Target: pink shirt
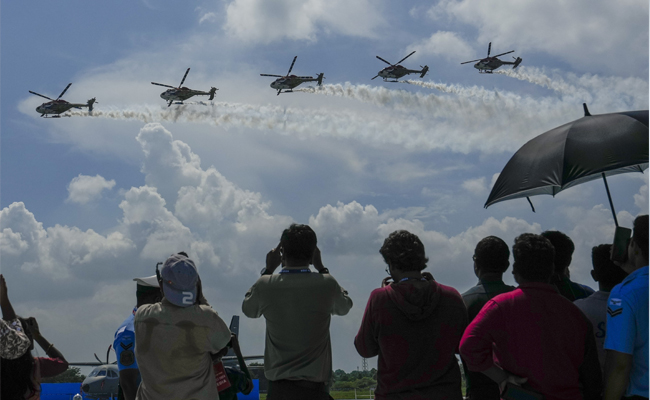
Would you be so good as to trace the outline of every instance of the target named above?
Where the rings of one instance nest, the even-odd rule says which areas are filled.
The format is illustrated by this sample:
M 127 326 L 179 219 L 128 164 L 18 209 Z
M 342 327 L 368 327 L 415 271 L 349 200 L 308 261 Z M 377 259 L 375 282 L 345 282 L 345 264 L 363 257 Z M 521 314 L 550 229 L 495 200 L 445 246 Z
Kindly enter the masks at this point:
M 591 324 L 580 310 L 572 303 L 560 295 L 552 285 L 541 283 L 524 283 L 515 290 L 495 297 L 487 303 L 465 331 L 460 343 L 460 351 L 470 371 L 484 371 L 495 364 L 512 374 L 528 378 L 527 384 L 529 388 L 545 395 L 546 400 L 570 400 L 581 399 L 580 382 L 585 389 L 584 399 L 599 398 L 602 387 L 602 379 Z

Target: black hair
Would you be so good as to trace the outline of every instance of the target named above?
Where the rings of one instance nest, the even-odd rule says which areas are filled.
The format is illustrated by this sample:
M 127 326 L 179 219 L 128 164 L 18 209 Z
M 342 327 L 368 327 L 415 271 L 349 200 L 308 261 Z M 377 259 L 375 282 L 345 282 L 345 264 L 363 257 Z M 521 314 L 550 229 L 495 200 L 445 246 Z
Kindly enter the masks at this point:
M 317 238 L 315 232 L 307 225 L 294 223 L 288 228 L 283 231 L 280 243 L 281 243 L 283 255 L 287 258 L 299 261 L 311 261 L 315 249 L 317 245 Z
M 510 252 L 507 244 L 501 239 L 495 236 L 488 236 L 478 242 L 474 252 L 474 260 L 478 268 L 482 271 L 489 272 L 504 273 L 507 269 L 510 263 L 509 262 Z
M 397 269 L 404 271 L 420 271 L 426 268 L 426 264 L 429 260 L 425 255 L 425 250 L 423 245 L 418 236 L 405 230 L 398 230 L 390 234 L 385 240 L 379 252 L 383 257 L 386 263 Z
M 611 290 L 614 286 L 618 284 L 627 276 L 626 272 L 611 261 L 610 257 L 612 245 L 610 244 L 602 244 L 592 248 L 592 265 L 598 282 L 605 288 Z
M 635 218 L 634 222 L 633 231 L 633 235 L 632 239 L 635 241 L 636 245 L 640 248 L 645 260 L 647 261 L 649 257 L 649 215 L 640 215 Z
M 20 357 L 12 360 L 1 358 L 0 372 L 2 385 L 1 384 L 0 397 L 3 399 L 25 399 L 25 392 L 35 392 L 37 388 L 31 380 L 35 362 L 30 350 L 26 350 L 28 351 Z
M 514 259 L 513 272 L 519 275 L 528 281 L 548 283 L 554 271 L 553 266 L 555 255 L 555 250 L 553 244 L 546 238 L 540 235 L 529 233 L 524 233 L 516 238 L 513 247 L 513 255 Z
M 554 270 L 555 273 L 561 273 L 570 265 L 575 247 L 573 241 L 565 234 L 559 231 L 544 231 L 541 235 L 549 240 L 555 249 Z
M 136 288 L 136 294 L 137 306 L 156 303 L 162 300 L 163 295 L 159 287 L 154 287 L 142 285 L 138 284 Z

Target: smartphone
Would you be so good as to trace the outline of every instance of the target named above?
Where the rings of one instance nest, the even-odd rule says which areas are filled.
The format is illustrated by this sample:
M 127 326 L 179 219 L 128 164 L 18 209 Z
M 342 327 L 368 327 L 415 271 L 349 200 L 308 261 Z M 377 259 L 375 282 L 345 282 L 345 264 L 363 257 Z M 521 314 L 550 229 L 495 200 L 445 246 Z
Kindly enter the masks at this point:
M 622 262 L 620 263 L 626 262 L 628 257 L 627 250 L 631 236 L 632 230 L 628 228 L 622 227 L 616 227 L 614 239 L 610 259 L 613 261 Z

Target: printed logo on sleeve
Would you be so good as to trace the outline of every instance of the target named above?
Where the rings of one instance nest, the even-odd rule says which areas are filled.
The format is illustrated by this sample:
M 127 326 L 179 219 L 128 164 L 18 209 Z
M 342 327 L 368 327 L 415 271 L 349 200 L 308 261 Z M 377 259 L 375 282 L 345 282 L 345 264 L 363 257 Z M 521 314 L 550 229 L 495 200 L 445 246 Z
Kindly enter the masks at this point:
M 611 298 L 610 301 L 610 305 L 615 306 L 621 306 L 622 304 L 622 300 L 617 298 Z

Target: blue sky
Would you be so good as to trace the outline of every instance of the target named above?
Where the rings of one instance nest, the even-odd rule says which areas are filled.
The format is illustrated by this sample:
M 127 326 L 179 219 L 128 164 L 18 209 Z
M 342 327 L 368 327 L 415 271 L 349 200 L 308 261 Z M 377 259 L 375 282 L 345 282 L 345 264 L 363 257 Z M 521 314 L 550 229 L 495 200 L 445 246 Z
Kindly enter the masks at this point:
M 19 314 L 38 317 L 45 335 L 71 360 L 88 360 L 108 346 L 115 330 L 135 302 L 133 277 L 152 275 L 156 262 L 184 249 L 197 261 L 209 301 L 226 320 L 239 313 L 244 293 L 255 282 L 267 251 L 277 244 L 281 231 L 292 222 L 308 223 L 316 230 L 325 263 L 356 303 L 348 316 L 332 318 L 334 369 L 353 370 L 362 363 L 352 345 L 368 296 L 385 275 L 378 250 L 384 238 L 395 229 L 408 229 L 422 237 L 430 260 L 428 269 L 440 282 L 464 291 L 476 283 L 470 258 L 477 242 L 486 235 L 498 235 L 510 244 L 519 233 L 558 229 L 570 234 L 577 246 L 570 274 L 578 281 L 596 287 L 589 274 L 591 246 L 611 241 L 614 227 L 602 181 L 591 182 L 550 197 L 534 197 L 535 214 L 523 198 L 482 208 L 495 178 L 516 149 L 536 135 L 582 116 L 582 102 L 587 102 L 592 114 L 648 109 L 648 2 L 641 1 L 442 0 L 401 3 L 373 0 L 242 0 L 181 2 L 146 0 L 133 2 L 105 3 L 75 1 L 57 2 L 3 3 L 1 11 L 1 145 L 0 249 L 11 298 Z M 626 174 L 608 179 L 620 223 L 629 227 L 635 215 L 648 212 L 648 174 Z M 80 111 L 70 118 L 44 120 L 34 110 L 43 100 L 27 92 L 31 90 L 54 98 L 71 82 L 66 101 L 98 100 L 93 118 Z M 213 105 L 191 104 L 167 108 L 152 81 L 176 85 L 191 66 L 185 86 L 200 90 L 219 88 Z M 295 75 L 326 74 L 323 89 L 276 96 L 265 74 L 284 74 L 296 54 Z M 385 65 L 376 56 L 395 62 L 414 50 L 404 67 L 430 66 L 429 74 L 416 85 L 369 80 Z M 514 50 L 524 60 L 519 68 L 488 76 L 461 62 L 485 56 L 490 41 L 493 54 Z M 264 321 L 241 318 L 243 352 L 263 353 Z

